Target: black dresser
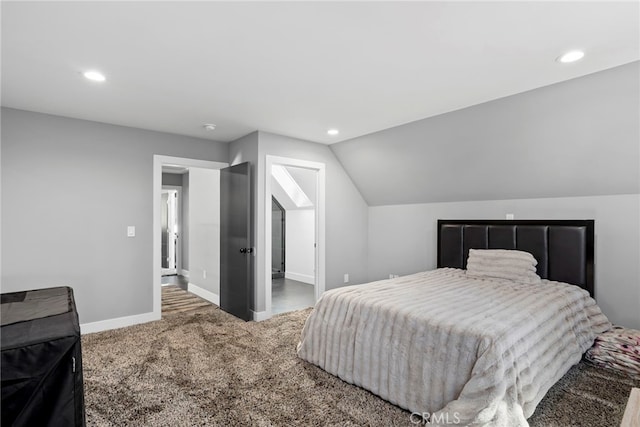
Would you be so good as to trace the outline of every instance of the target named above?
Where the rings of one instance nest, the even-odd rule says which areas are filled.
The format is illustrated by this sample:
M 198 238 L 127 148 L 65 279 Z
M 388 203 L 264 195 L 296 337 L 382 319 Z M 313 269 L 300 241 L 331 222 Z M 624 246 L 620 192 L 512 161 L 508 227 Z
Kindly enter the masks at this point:
M 80 328 L 72 289 L 68 287 L 57 287 L 20 292 L 2 294 L 0 310 L 1 324 L 1 414 L 2 426 L 85 426 L 85 419 Z

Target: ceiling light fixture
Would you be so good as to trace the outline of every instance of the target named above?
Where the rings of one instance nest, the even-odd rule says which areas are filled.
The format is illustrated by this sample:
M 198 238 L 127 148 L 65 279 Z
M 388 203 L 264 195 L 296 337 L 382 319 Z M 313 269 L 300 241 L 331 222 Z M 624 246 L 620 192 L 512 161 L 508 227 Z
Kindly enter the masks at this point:
M 556 59 L 557 62 L 564 63 L 570 63 L 575 62 L 583 58 L 585 54 L 584 53 L 583 51 L 579 50 L 572 50 L 562 55 Z
M 204 124 L 203 126 L 205 130 L 210 131 L 214 131 L 216 129 L 216 125 L 214 124 Z
M 339 134 L 339 130 L 337 129 L 329 129 L 327 132 L 327 134 L 331 136 L 335 136 Z
M 88 71 L 83 73 L 83 76 L 87 79 L 93 81 L 99 82 L 103 82 L 107 79 L 106 78 L 103 74 L 97 71 Z

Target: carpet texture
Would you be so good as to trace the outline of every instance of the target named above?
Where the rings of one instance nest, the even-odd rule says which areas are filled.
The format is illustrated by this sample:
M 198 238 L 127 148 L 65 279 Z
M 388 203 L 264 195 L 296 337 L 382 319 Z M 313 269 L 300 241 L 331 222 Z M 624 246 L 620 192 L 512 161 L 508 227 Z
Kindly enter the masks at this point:
M 88 426 L 152 425 L 157 426 L 250 426 L 330 425 L 349 426 L 412 426 L 409 413 L 364 390 L 344 382 L 297 358 L 295 351 L 302 327 L 310 309 L 276 316 L 268 321 L 258 323 L 241 321 L 213 306 L 195 311 L 173 314 L 158 321 L 132 327 L 82 336 L 86 411 Z M 631 387 L 640 385 L 640 381 L 581 363 L 576 366 L 551 389 L 529 421 L 532 427 L 603 426 L 619 425 Z

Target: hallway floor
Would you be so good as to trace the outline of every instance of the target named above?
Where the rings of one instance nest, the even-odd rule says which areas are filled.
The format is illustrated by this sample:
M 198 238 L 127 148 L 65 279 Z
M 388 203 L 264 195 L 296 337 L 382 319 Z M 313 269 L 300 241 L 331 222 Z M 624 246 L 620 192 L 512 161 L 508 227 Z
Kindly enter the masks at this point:
M 306 283 L 284 278 L 272 279 L 272 315 L 308 308 L 315 306 L 314 286 Z M 198 309 L 211 303 L 193 294 L 187 292 L 188 286 L 188 279 L 180 275 L 171 275 L 169 276 L 162 276 L 162 311 L 163 315 L 181 311 L 188 311 Z
M 168 285 L 162 287 L 162 316 L 168 315 L 176 313 L 195 311 L 199 309 L 212 306 L 212 303 L 184 290 L 177 285 Z
M 181 275 L 168 275 L 161 277 L 161 283 L 164 287 L 164 285 L 176 285 L 182 289 L 186 291 L 188 287 L 188 279 Z
M 214 304 L 194 294 L 188 292 L 188 279 L 181 275 L 169 275 L 161 277 L 162 291 L 162 315 L 164 315 L 181 312 L 194 311 Z
M 279 279 L 272 279 L 272 315 L 303 309 L 309 307 L 315 306 L 314 286 L 309 284 L 285 278 Z

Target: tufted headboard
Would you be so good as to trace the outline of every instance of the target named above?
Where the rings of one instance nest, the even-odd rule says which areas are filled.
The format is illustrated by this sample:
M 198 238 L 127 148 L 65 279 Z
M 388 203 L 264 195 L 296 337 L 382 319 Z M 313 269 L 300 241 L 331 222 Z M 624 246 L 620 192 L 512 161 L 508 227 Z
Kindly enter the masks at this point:
M 449 267 L 465 269 L 468 255 L 470 249 L 515 249 L 531 253 L 538 260 L 537 273 L 541 278 L 573 284 L 585 289 L 594 297 L 594 220 L 438 220 L 438 268 Z

